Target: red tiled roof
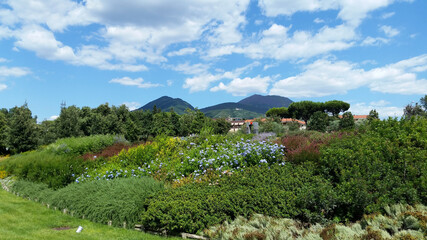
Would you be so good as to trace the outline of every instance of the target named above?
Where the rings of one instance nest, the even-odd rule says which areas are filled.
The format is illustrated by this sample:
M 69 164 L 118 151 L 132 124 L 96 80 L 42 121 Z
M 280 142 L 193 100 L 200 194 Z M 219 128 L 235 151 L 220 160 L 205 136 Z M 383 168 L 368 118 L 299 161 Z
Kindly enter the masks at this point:
M 282 123 L 293 122 L 297 122 L 302 125 L 305 125 L 305 122 L 300 120 L 289 118 L 282 118 L 281 121 Z

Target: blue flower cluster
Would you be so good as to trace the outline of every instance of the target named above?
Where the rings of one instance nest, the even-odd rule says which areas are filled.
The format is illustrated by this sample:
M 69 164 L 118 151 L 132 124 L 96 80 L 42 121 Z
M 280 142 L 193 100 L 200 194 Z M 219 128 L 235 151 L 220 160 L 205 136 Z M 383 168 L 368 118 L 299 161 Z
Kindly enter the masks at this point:
M 176 155 L 176 159 L 154 159 L 149 162 L 141 162 L 139 167 L 120 166 L 128 169 L 116 169 L 117 167 L 107 171 L 101 172 L 84 173 L 76 179 L 76 182 L 82 182 L 88 180 L 99 180 L 104 179 L 109 180 L 122 177 L 131 177 L 152 176 L 161 172 L 165 172 L 170 180 L 178 180 L 181 178 L 190 176 L 196 180 L 199 179 L 208 172 L 215 172 L 220 176 L 226 174 L 231 174 L 236 171 L 243 171 L 246 167 L 277 164 L 284 165 L 283 159 L 284 155 L 284 146 L 264 141 L 259 142 L 241 139 L 239 142 L 226 140 L 221 143 L 209 144 L 204 143 L 198 144 L 191 142 L 184 147 L 182 147 Z M 165 167 L 171 164 L 171 160 L 173 163 L 166 171 Z

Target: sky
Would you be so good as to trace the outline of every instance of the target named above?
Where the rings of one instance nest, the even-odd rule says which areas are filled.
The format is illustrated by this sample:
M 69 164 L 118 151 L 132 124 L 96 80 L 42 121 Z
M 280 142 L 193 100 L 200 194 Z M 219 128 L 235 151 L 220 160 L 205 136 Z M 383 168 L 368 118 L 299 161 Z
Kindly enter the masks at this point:
M 79 0 L 0 0 L 0 108 L 10 108 L 27 104 L 39 121 L 55 119 L 59 114 L 61 104 L 96 107 L 104 103 L 117 106 L 124 104 L 131 110 L 163 96 L 183 99 L 199 109 L 224 102 L 236 102 L 253 94 L 285 96 L 294 101 L 310 100 L 315 101 L 341 100 L 350 103 L 352 114 L 368 114 L 371 109 L 376 109 L 382 118 L 402 116 L 404 106 L 416 102 L 427 93 L 427 0 L 228 0 Z

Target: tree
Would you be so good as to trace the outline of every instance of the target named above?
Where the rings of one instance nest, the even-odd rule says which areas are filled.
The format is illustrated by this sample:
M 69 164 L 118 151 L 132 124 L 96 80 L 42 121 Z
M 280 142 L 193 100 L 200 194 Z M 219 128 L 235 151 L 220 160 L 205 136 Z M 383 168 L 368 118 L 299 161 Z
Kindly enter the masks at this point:
M 83 132 L 80 127 L 81 119 L 81 109 L 80 109 L 74 105 L 67 108 L 65 107 L 61 108 L 61 111 L 60 115 L 56 121 L 57 121 L 57 127 L 58 135 L 60 138 L 71 137 L 75 137 L 82 136 Z
M 338 117 L 339 113 L 347 111 L 350 107 L 350 104 L 347 103 L 342 101 L 335 100 L 331 100 L 324 103 L 324 110 L 332 114 L 333 116 Z
M 421 116 L 425 115 L 425 112 L 421 106 L 417 102 L 415 105 L 409 104 L 404 108 L 404 116 L 408 118 L 410 118 L 414 116 Z
M 278 108 L 272 108 L 267 111 L 266 114 L 267 117 L 275 117 L 286 118 L 290 117 L 290 115 L 288 110 L 289 109 L 285 107 L 282 107 Z
M 57 130 L 56 123 L 55 121 L 44 120 L 41 124 L 38 125 L 40 134 L 39 140 L 39 144 L 42 145 L 46 145 L 52 143 L 58 138 L 56 128 Z
M 427 112 L 427 95 L 423 96 L 425 97 L 420 98 L 420 104 L 424 109 L 425 112 Z
M 8 125 L 6 115 L 1 110 L 0 113 L 0 155 L 6 154 L 8 151 L 7 152 L 8 144 L 7 145 L 8 138 Z
M 342 119 L 340 119 L 339 126 L 340 129 L 347 130 L 354 129 L 355 125 L 353 116 L 351 112 L 345 112 L 342 117 Z
M 289 105 L 288 110 L 290 115 L 294 118 L 300 119 L 304 120 L 306 124 L 310 118 L 315 112 L 319 111 L 323 111 L 324 108 L 323 103 L 308 101 L 303 101 L 299 102 L 294 102 Z
M 214 129 L 214 133 L 217 134 L 226 134 L 230 131 L 231 127 L 231 123 L 226 120 L 227 119 L 221 118 L 220 119 L 216 119 L 214 122 L 215 124 Z
M 374 121 L 372 120 L 377 120 L 379 119 L 379 115 L 377 111 L 374 109 L 370 111 L 368 116 L 367 118 L 369 122 Z
M 325 132 L 328 125 L 329 119 L 328 115 L 325 113 L 321 111 L 318 111 L 313 114 L 308 122 L 308 125 L 307 125 L 310 130 L 320 131 L 321 132 Z
M 15 107 L 10 110 L 10 123 L 9 125 L 10 129 L 8 138 L 8 142 L 10 147 L 11 152 L 16 153 L 32 150 L 38 147 L 38 139 L 36 118 L 33 118 L 31 112 L 26 103 L 20 107 Z

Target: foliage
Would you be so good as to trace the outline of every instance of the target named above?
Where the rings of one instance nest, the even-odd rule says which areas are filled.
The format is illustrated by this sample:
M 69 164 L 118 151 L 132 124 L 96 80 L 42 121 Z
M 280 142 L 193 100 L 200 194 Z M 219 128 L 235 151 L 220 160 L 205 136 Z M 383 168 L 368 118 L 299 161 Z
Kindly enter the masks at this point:
M 268 120 L 260 123 L 259 132 L 264 133 L 273 133 L 279 136 L 282 136 L 289 130 L 287 126 L 284 126 L 279 122 Z
M 379 115 L 377 111 L 374 109 L 370 111 L 367 119 L 368 121 L 372 121 L 377 120 L 379 119 Z
M 110 135 L 92 135 L 94 136 L 80 137 L 75 137 L 59 139 L 55 143 L 48 145 L 45 149 L 45 151 L 51 152 L 55 154 L 80 155 L 89 152 L 96 152 L 101 150 L 106 147 L 118 142 L 127 142 L 123 137 Z
M 118 141 L 122 141 L 122 138 L 108 135 L 98 135 L 89 137 L 60 139 L 54 143 L 36 151 L 22 153 L 11 157 L 1 162 L 0 163 L 0 168 L 2 168 L 7 172 L 16 176 L 20 179 L 25 179 L 31 181 L 44 183 L 53 188 L 58 188 L 63 187 L 76 180 L 76 175 L 80 174 L 96 163 L 84 162 L 83 159 L 78 157 L 86 152 L 97 151 Z
M 340 120 L 339 124 L 339 128 L 343 130 L 350 130 L 355 128 L 355 125 L 353 116 L 351 112 L 345 112 Z
M 289 105 L 288 109 L 289 113 L 293 118 L 305 120 L 306 124 L 312 115 L 312 114 L 318 111 L 323 111 L 324 107 L 323 103 L 308 101 L 303 101 L 299 102 L 294 102 Z
M 285 107 L 282 107 L 278 108 L 272 108 L 267 111 L 266 114 L 267 117 L 276 117 L 285 118 L 290 117 L 290 115 L 288 110 L 289 109 Z
M 350 104 L 345 102 L 336 100 L 331 100 L 333 101 L 328 101 L 324 103 L 324 110 L 327 112 L 331 113 L 333 116 L 338 117 L 338 115 L 340 112 L 344 112 L 348 110 L 350 108 Z
M 325 132 L 328 125 L 329 119 L 328 115 L 326 113 L 319 111 L 317 111 L 311 116 L 309 121 L 308 122 L 308 128 L 311 130 L 319 131 L 321 132 Z
M 320 156 L 320 148 L 325 145 L 329 143 L 333 139 L 337 138 L 340 139 L 345 135 L 343 133 L 331 134 L 321 134 L 317 132 L 311 131 L 306 131 L 293 135 L 289 135 L 281 139 L 281 144 L 286 146 L 286 161 L 298 164 L 305 162 L 318 162 Z
M 340 201 L 337 208 L 336 216 L 342 219 L 357 219 L 361 217 L 363 212 L 367 213 L 379 211 L 384 205 L 405 202 L 410 204 L 427 201 L 427 120 L 423 118 L 404 120 L 390 119 L 382 121 L 372 121 L 364 132 L 335 141 L 321 149 L 321 157 L 318 163 L 319 173 L 328 178 L 335 185 L 340 196 Z
M 308 166 L 300 167 L 289 164 L 281 165 L 277 164 L 269 167 L 251 167 L 242 172 L 236 172 L 225 178 L 220 179 L 212 183 L 198 183 L 188 184 L 178 188 L 165 190 L 146 202 L 147 210 L 143 214 L 142 220 L 145 227 L 157 230 L 166 230 L 170 232 L 196 232 L 212 225 L 218 224 L 226 220 L 231 220 L 240 215 L 248 217 L 255 213 L 262 213 L 270 216 L 285 217 L 293 217 L 309 221 L 320 221 L 329 215 L 334 208 L 335 195 L 331 185 L 321 178 L 314 176 L 312 168 Z
M 0 111 L 0 155 L 6 154 L 8 152 L 7 147 L 8 149 L 8 126 L 6 116 L 3 112 Z
M 387 206 L 385 210 L 395 209 L 399 209 L 399 214 L 388 214 L 384 215 L 378 214 L 365 216 L 360 224 L 339 225 L 335 224 L 322 226 L 318 224 L 303 228 L 302 223 L 291 219 L 283 218 L 273 218 L 259 214 L 255 214 L 248 219 L 240 216 L 230 223 L 226 222 L 220 225 L 213 226 L 203 232 L 211 239 L 225 240 L 232 239 L 240 240 L 252 239 L 257 236 L 261 236 L 261 239 L 269 240 L 280 239 L 295 239 L 299 240 L 318 239 L 379 239 L 372 237 L 377 236 L 381 239 L 422 239 L 427 233 L 425 227 L 425 220 L 427 217 L 427 208 L 421 204 L 414 207 L 398 204 L 400 205 Z
M 71 184 L 65 187 L 55 191 L 49 188 L 46 184 L 40 183 L 34 183 L 22 180 L 14 182 L 10 189 L 11 191 L 19 193 L 21 196 L 30 198 L 50 205 L 62 209 L 66 209 L 76 217 L 83 217 L 94 222 L 105 223 L 112 221 L 112 225 L 121 227 L 125 221 L 127 226 L 131 228 L 139 221 L 145 199 L 157 192 L 164 190 L 163 183 L 157 182 L 151 178 L 142 177 L 144 178 L 120 179 L 88 182 L 80 184 Z
M 10 110 L 9 128 L 8 135 L 8 142 L 11 152 L 16 153 L 32 150 L 38 147 L 38 142 L 37 129 L 36 118 L 32 118 L 32 114 L 26 103 L 22 107 L 15 107 Z
M 93 223 L 87 220 L 79 219 L 47 208 L 38 203 L 33 202 L 23 199 L 0 189 L 0 227 L 0 238 L 2 239 L 51 240 L 73 239 L 90 240 L 109 239 L 126 240 L 133 239 L 156 240 L 167 239 L 162 237 L 126 229 L 111 227 L 97 223 Z M 80 225 L 84 230 L 80 233 L 75 232 Z M 179 238 L 167 238 L 170 240 Z
M 239 171 L 247 167 L 257 165 L 270 165 L 283 162 L 283 146 L 267 142 L 258 142 L 243 138 L 239 139 L 233 136 L 229 136 L 213 135 L 214 136 L 196 137 L 185 139 L 166 137 L 157 137 L 155 141 L 140 145 L 123 151 L 106 163 L 95 170 L 89 170 L 81 174 L 75 181 L 81 182 L 89 180 L 108 179 L 123 177 L 128 177 L 151 176 L 162 180 L 177 181 L 181 178 L 190 176 L 195 180 L 199 179 L 208 172 L 215 172 L 218 176 L 225 172 L 231 172 Z M 249 139 L 250 135 L 245 136 Z

